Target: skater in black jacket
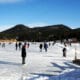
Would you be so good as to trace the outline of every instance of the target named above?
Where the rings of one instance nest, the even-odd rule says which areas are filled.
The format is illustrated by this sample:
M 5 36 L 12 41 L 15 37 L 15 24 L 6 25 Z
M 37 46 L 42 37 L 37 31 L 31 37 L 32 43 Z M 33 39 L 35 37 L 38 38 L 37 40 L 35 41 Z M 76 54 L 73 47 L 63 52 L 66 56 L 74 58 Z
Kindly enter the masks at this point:
M 39 45 L 40 51 L 41 53 L 42 51 L 42 49 L 43 45 L 41 44 Z
M 26 46 L 25 43 L 22 47 L 22 53 L 21 51 L 22 60 L 22 64 L 25 64 L 26 52 Z
M 66 57 L 66 48 L 63 48 L 63 57 Z

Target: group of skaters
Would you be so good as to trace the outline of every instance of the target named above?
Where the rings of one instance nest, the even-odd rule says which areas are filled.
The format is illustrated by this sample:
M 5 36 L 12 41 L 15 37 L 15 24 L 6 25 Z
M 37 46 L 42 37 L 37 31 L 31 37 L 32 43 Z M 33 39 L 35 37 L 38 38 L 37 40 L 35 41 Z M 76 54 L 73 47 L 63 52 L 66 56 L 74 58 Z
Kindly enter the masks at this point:
M 15 43 L 16 51 L 19 47 L 19 50 L 21 50 L 22 43 L 20 41 L 19 43 L 17 42 Z
M 23 45 L 24 44 L 21 42 L 16 42 L 15 45 L 17 51 L 18 49 L 21 50 Z M 27 48 L 29 48 L 30 44 L 25 42 L 24 43 L 25 44 Z
M 26 55 L 27 53 L 26 52 L 26 48 L 29 48 L 30 44 L 25 42 L 24 43 L 22 42 L 16 42 L 15 45 L 16 50 L 21 50 L 22 63 L 23 64 L 25 64 Z M 43 42 L 45 43 L 40 43 L 39 48 L 41 53 L 43 50 L 46 52 L 48 51 L 48 47 L 52 44 L 51 43 Z M 63 57 L 66 57 L 66 53 L 67 51 L 66 46 L 67 46 L 64 42 L 64 46 L 62 50 L 63 53 Z M 5 47 L 5 43 L 2 43 L 2 47 Z M 52 45 L 53 45 L 57 42 L 53 42 Z M 1 45 L 1 44 L 0 43 L 0 45 Z
M 40 43 L 39 48 L 40 48 L 40 52 L 42 52 L 43 47 L 46 53 L 47 52 L 48 46 L 48 45 L 45 41 L 44 44 Z
M 44 43 L 40 43 L 39 47 L 40 49 L 40 51 L 41 53 L 44 48 L 45 52 L 47 52 L 48 46 L 50 46 L 51 44 L 49 42 L 49 45 L 45 42 Z M 63 54 L 63 57 L 66 57 L 67 47 L 66 49 L 67 46 L 65 42 L 64 45 L 64 46 L 62 50 Z M 54 42 L 53 44 L 55 44 Z
M 5 42 L 1 43 L 0 44 L 2 47 L 3 48 L 5 48 Z
M 39 48 L 41 53 L 43 49 L 44 50 L 45 50 L 46 53 L 48 51 L 48 47 L 52 45 L 53 47 L 56 42 L 55 40 L 53 43 L 49 43 L 51 42 L 47 43 L 48 42 L 41 43 L 40 42 Z

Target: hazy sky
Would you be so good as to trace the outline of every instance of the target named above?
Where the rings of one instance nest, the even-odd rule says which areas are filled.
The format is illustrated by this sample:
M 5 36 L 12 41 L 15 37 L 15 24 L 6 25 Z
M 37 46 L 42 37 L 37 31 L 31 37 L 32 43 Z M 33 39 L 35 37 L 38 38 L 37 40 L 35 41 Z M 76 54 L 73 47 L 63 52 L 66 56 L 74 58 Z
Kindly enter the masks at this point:
M 33 26 L 37 26 L 41 25 L 39 26 L 50 25 L 59 24 L 63 24 L 67 25 L 72 28 L 76 28 L 80 27 L 80 0 L 0 0 L 0 31 L 7 28 L 14 26 L 12 25 L 20 24 L 24 24 L 32 27 Z

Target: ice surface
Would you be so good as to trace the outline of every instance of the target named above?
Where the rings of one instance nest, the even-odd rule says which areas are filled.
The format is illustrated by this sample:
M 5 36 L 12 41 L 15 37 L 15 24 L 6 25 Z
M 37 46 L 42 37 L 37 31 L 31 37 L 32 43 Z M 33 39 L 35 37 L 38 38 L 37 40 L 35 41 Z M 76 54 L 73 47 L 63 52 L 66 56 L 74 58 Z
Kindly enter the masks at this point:
M 27 54 L 26 60 L 26 64 L 24 65 L 21 64 L 21 50 L 18 49 L 16 52 L 15 47 L 15 43 L 9 44 L 10 43 L 6 43 L 6 47 L 4 48 L 3 49 L 1 45 L 0 48 L 0 80 L 80 80 L 80 68 L 79 66 L 72 63 L 72 59 L 73 61 L 75 57 L 75 46 L 76 48 L 77 58 L 80 58 L 80 45 L 79 43 L 73 44 L 72 45 L 72 46 L 67 45 L 67 56 L 65 59 L 62 55 L 62 50 L 64 46 L 63 44 L 57 43 L 53 46 L 54 45 L 52 45 L 48 47 L 48 51 L 46 52 L 44 51 L 44 47 L 41 53 L 39 49 L 39 44 L 41 43 L 35 43 L 37 44 L 30 43 L 30 47 L 28 48 L 26 48 Z

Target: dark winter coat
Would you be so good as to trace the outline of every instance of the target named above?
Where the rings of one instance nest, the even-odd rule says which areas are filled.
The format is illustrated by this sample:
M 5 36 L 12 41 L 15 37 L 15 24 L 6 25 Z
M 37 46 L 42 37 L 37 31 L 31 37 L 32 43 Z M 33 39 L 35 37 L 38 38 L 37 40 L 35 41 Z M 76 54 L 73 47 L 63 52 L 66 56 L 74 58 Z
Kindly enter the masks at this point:
M 63 52 L 66 52 L 66 48 L 63 48 Z
M 40 44 L 39 48 L 42 49 L 42 44 Z
M 63 56 L 66 57 L 66 48 L 63 48 Z
M 44 43 L 44 48 L 47 49 L 48 47 L 47 43 Z
M 21 55 L 22 57 L 26 57 L 26 47 L 24 46 L 22 46 L 22 54 Z

